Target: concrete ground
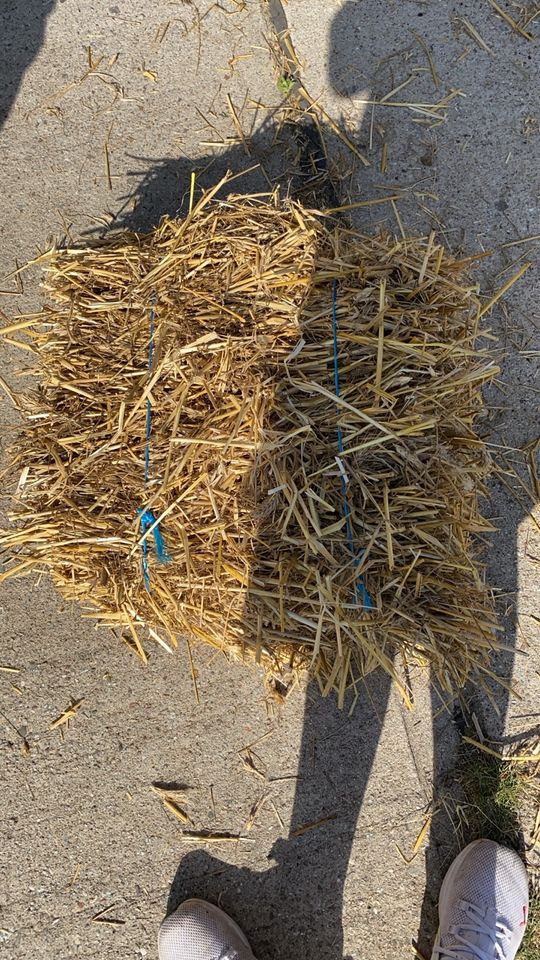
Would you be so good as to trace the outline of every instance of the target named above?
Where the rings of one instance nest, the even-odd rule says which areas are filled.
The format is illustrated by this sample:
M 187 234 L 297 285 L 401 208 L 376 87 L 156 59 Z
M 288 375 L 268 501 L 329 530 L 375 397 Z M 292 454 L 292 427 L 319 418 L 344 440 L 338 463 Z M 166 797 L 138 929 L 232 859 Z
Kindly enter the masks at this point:
M 146 668 L 110 633 L 94 630 L 75 607 L 63 604 L 46 581 L 25 580 L 1 584 L 2 646 L 0 680 L 3 757 L 0 954 L 11 959 L 156 958 L 156 929 L 168 906 L 193 893 L 217 900 L 245 927 L 260 960 L 282 957 L 328 960 L 349 956 L 380 960 L 409 956 L 420 927 L 423 956 L 435 921 L 434 897 L 455 843 L 436 818 L 418 856 L 408 863 L 433 793 L 453 766 L 458 734 L 419 673 L 412 678 L 416 709 L 411 716 L 380 677 L 369 681 L 363 703 L 350 718 L 309 690 L 296 689 L 283 707 L 266 698 L 260 675 L 201 648 L 195 649 L 196 694 L 183 647 L 172 657 L 157 649 Z M 1 263 L 2 277 L 55 236 L 78 238 L 111 225 L 145 226 L 180 207 L 193 161 L 204 183 L 229 165 L 239 171 L 261 160 L 270 177 L 279 166 L 282 148 L 271 144 L 280 92 L 271 55 L 272 17 L 288 24 L 308 93 L 344 128 L 371 165 L 351 168 L 351 155 L 323 123 L 331 169 L 344 176 L 339 189 L 362 201 L 398 195 L 395 209 L 387 204 L 362 207 L 354 216 L 359 227 L 399 230 L 396 209 L 406 230 L 439 230 L 453 249 L 493 251 L 476 273 L 488 297 L 527 260 L 533 264 L 492 319 L 504 352 L 503 375 L 489 395 L 485 429 L 511 468 L 519 457 L 515 450 L 538 437 L 538 239 L 511 247 L 503 245 L 539 233 L 538 44 L 514 31 L 487 3 L 291 0 L 281 8 L 254 0 L 155 0 L 151 5 L 141 0 L 18 0 L 0 13 Z M 514 478 L 494 483 L 490 511 L 498 527 L 488 550 L 488 577 L 503 595 L 508 652 L 497 661 L 522 698 L 495 695 L 499 711 L 478 699 L 476 713 L 486 733 L 507 739 L 538 731 L 538 535 L 527 494 Z M 150 787 L 155 781 L 187 786 L 181 802 L 196 828 L 241 834 L 242 841 L 202 846 L 190 843 Z M 9 317 L 38 307 L 37 273 L 29 270 L 20 289 L 13 278 L 2 281 L 0 307 Z M 372 105 L 413 76 L 389 101 L 433 104 L 457 89 L 438 127 L 413 122 L 427 117 L 408 107 Z M 14 386 L 26 354 L 4 343 L 2 375 Z M 65 733 L 49 727 L 74 698 L 84 700 Z M 7 400 L 1 412 L 5 442 L 15 419 Z M 230 111 L 232 104 L 250 141 L 244 145 Z M 259 169 L 245 181 L 258 188 L 266 182 Z M 515 18 L 518 4 L 500 0 Z

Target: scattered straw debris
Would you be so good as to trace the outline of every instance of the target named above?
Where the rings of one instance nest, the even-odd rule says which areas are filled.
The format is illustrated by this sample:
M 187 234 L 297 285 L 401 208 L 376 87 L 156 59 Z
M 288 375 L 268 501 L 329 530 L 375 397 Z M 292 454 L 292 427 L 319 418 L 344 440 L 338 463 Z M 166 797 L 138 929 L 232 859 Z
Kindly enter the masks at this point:
M 540 846 L 540 804 L 537 810 L 533 827 L 531 831 L 530 840 L 531 848 L 536 848 L 534 847 Z
M 158 79 L 157 72 L 149 69 L 144 64 L 141 68 L 141 72 L 143 77 L 151 82 L 156 83 Z
M 189 823 L 192 824 L 191 818 L 178 803 L 178 795 L 184 795 L 186 789 L 178 788 L 165 788 L 152 784 L 151 789 L 161 800 L 164 808 L 183 824 Z
M 253 804 L 251 808 L 244 827 L 246 833 L 252 829 L 259 813 L 262 809 L 269 797 L 268 791 L 260 796 Z
M 243 835 L 226 832 L 216 832 L 201 830 L 203 831 L 183 831 L 181 835 L 181 839 L 187 842 L 209 844 L 246 842 L 251 843 L 255 842 L 254 838 L 242 836 Z
M 101 910 L 93 916 L 91 918 L 91 922 L 107 924 L 114 926 L 118 926 L 125 925 L 126 921 L 118 918 L 108 916 L 108 914 L 117 904 L 111 904 Z
M 462 91 L 453 89 L 436 103 L 408 101 L 396 101 L 388 98 L 400 88 L 396 88 L 381 99 L 354 98 L 353 103 L 366 106 L 401 109 L 405 109 L 418 116 L 413 117 L 412 122 L 430 127 L 435 127 L 447 121 L 449 108 L 456 98 L 465 96 Z
M 526 272 L 532 265 L 532 262 L 526 262 L 505 282 L 488 301 L 488 302 L 479 309 L 479 319 L 480 319 L 493 308 L 493 307 L 513 286 Z
M 238 113 L 229 93 L 226 96 L 228 106 L 232 121 L 238 136 L 240 142 L 242 143 L 244 151 L 247 156 L 251 156 L 252 154 L 248 139 L 245 134 Z
M 540 234 L 536 234 L 523 238 L 519 238 L 515 240 L 507 242 L 501 245 L 501 249 L 524 244 L 535 241 L 540 239 Z
M 6 326 L 30 337 L 40 388 L 18 400 L 26 423 L 11 453 L 14 526 L 1 534 L 0 545 L 9 564 L 0 579 L 48 569 L 60 593 L 83 604 L 85 615 L 121 631 L 124 641 L 144 660 L 149 639 L 171 650 L 182 635 L 263 665 L 282 696 L 301 669 L 310 668 L 325 695 L 335 688 L 341 703 L 360 678 L 379 666 L 394 676 L 393 653 L 429 665 L 447 692 L 490 674 L 490 655 L 496 643 L 496 620 L 474 536 L 491 528 L 477 506 L 490 465 L 486 446 L 473 430 L 483 385 L 498 372 L 489 353 L 476 347 L 479 320 L 518 276 L 482 307 L 466 274 L 471 261 L 453 259 L 434 238 L 361 237 L 293 203 L 281 205 L 275 196 L 212 201 L 220 184 L 198 201 L 185 221 L 166 219 L 152 233 L 118 235 L 93 245 L 50 251 L 46 287 L 51 300 L 40 313 Z M 74 705 L 54 725 L 73 716 Z
M 505 761 L 512 764 L 533 763 L 540 763 L 540 742 L 537 746 L 535 750 L 525 754 L 518 754 L 514 752 L 504 752 L 498 751 L 488 746 L 484 743 L 468 736 L 463 736 L 463 742 L 468 744 L 474 747 L 478 750 L 501 761 Z
M 176 801 L 171 800 L 167 797 L 163 797 L 162 802 L 165 808 L 177 819 L 184 824 L 192 822 L 189 816 L 179 805 Z
M 528 31 L 517 21 L 495 0 L 487 0 L 501 18 L 510 26 L 513 31 L 530 41 L 535 39 L 534 35 Z M 527 19 L 527 23 L 532 21 Z M 534 14 L 537 15 L 538 11 Z
M 329 126 L 336 135 L 357 158 L 366 167 L 371 166 L 368 160 L 351 139 L 322 106 L 320 102 L 312 97 L 305 87 L 301 86 L 299 90 L 299 95 L 305 100 L 308 105 L 308 112 L 311 116 L 320 118 Z
M 430 70 L 435 87 L 438 89 L 441 82 L 434 61 L 431 49 L 423 37 L 419 34 L 415 32 L 414 37 L 423 50 L 427 58 Z
M 292 838 L 299 837 L 312 830 L 321 827 L 337 818 L 337 813 L 333 813 L 322 817 L 314 821 L 304 824 L 291 831 L 290 836 Z
M 50 724 L 49 729 L 50 731 L 63 726 L 69 724 L 69 721 L 75 717 L 84 701 L 84 697 L 73 702 Z
M 76 883 L 80 876 L 82 863 L 77 863 L 73 873 L 70 878 L 64 889 L 68 889 Z
M 455 22 L 461 25 L 465 31 L 474 41 L 480 48 L 489 53 L 491 53 L 491 49 L 487 43 L 484 40 L 476 28 L 467 17 L 464 16 L 460 17 L 456 17 Z
M 109 126 L 104 143 L 104 148 L 105 170 L 108 189 L 112 191 L 112 183 L 110 159 L 110 138 L 114 122 Z
M 414 843 L 411 856 L 407 857 L 397 843 L 395 844 L 399 854 L 405 864 L 410 865 L 415 860 L 428 833 L 433 819 L 433 815 L 431 812 L 424 821 Z
M 273 800 L 269 799 L 269 805 L 271 806 L 277 821 L 279 827 L 283 832 L 285 829 L 285 825 L 283 820 Z
M 243 767 L 249 772 L 253 774 L 258 778 L 263 780 L 267 780 L 267 775 L 257 764 L 252 754 L 248 749 L 242 757 Z

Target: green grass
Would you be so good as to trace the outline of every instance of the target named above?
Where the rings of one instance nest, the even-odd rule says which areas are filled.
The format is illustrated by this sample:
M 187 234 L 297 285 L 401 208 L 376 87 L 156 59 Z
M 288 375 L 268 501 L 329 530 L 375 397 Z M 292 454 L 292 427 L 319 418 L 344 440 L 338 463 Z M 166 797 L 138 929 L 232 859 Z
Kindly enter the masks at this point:
M 462 802 L 458 804 L 463 845 L 481 836 L 521 851 L 523 844 L 522 832 L 520 825 L 520 811 L 531 785 L 524 768 L 507 760 L 500 760 L 464 744 L 461 760 L 456 774 L 463 794 Z M 516 960 L 540 960 L 540 892 L 531 892 L 529 916 L 525 936 Z
M 285 96 L 289 94 L 291 90 L 294 85 L 294 78 L 287 74 L 283 74 L 278 78 L 277 85 L 280 92 Z
M 483 753 L 473 748 L 467 748 L 460 766 L 458 776 L 465 798 L 468 840 L 484 837 L 515 848 L 520 848 L 521 835 L 519 814 L 525 791 L 525 781 L 516 766 Z

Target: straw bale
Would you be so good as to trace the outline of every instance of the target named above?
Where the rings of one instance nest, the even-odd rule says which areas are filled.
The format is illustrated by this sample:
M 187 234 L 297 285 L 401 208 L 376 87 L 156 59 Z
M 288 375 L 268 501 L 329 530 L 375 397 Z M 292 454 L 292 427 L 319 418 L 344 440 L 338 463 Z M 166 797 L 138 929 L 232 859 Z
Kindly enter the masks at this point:
M 290 673 L 309 666 L 325 694 L 336 688 L 341 703 L 362 677 L 379 666 L 396 676 L 395 657 L 429 665 L 445 690 L 455 694 L 469 677 L 483 683 L 497 641 L 492 596 L 485 585 L 477 535 L 491 528 L 478 509 L 490 461 L 473 424 L 482 406 L 481 387 L 497 372 L 490 354 L 477 345 L 480 307 L 464 261 L 453 259 L 434 238 L 362 237 L 294 203 L 281 203 L 273 196 L 217 200 L 205 195 L 184 221 L 167 219 L 145 236 L 123 233 L 92 245 L 50 251 L 46 277 L 47 303 L 26 328 L 36 357 L 37 390 L 18 400 L 25 421 L 11 453 L 8 471 L 18 485 L 13 501 L 13 527 L 2 532 L 0 544 L 9 561 L 2 578 L 47 569 L 63 596 L 80 601 L 87 615 L 117 629 L 144 660 L 152 640 L 172 648 L 183 635 L 264 665 L 279 688 Z M 155 534 L 162 534 L 169 562 L 158 562 Z M 143 537 L 147 542 L 149 590 L 143 577 Z M 150 510 L 158 524 L 141 528 L 142 510 Z

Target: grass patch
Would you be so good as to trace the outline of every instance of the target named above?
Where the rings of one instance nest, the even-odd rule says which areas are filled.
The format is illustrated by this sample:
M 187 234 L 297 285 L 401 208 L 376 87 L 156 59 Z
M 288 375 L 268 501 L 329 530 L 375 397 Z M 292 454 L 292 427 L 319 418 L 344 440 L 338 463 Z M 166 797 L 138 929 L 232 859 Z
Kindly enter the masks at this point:
M 469 745 L 463 744 L 461 759 L 455 775 L 463 797 L 455 803 L 458 816 L 461 847 L 481 837 L 493 840 L 523 853 L 525 846 L 519 815 L 533 798 L 538 802 L 539 788 L 535 769 L 512 762 L 511 758 L 502 760 L 488 755 Z M 540 960 L 540 890 L 533 887 L 530 892 L 530 904 L 528 921 L 523 943 L 516 960 Z
M 277 84 L 279 91 L 285 96 L 289 94 L 293 87 L 295 81 L 293 77 L 288 74 L 282 74 L 278 79 Z
M 466 748 L 458 776 L 465 798 L 464 808 L 461 812 L 465 821 L 464 828 L 468 842 L 481 837 L 518 849 L 523 846 L 519 815 L 526 788 L 526 783 L 518 768 L 509 762 L 491 757 L 473 748 Z

